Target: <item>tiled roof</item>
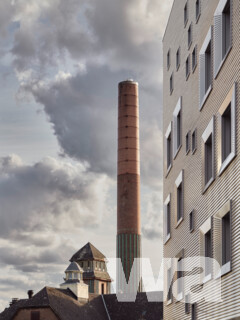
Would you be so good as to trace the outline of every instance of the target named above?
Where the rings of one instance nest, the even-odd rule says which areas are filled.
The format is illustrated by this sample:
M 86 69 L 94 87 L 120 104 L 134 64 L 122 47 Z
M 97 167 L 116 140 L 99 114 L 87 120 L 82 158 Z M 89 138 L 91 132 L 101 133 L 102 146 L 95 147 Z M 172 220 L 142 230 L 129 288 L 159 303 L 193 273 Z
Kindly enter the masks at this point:
M 77 265 L 79 264 L 75 262 L 71 262 L 71 263 L 65 271 L 65 272 L 69 272 L 74 271 L 83 272 L 82 268 L 79 267 L 81 266 Z
M 24 305 L 27 300 L 26 299 L 22 299 L 18 301 L 10 307 L 6 308 L 1 314 L 0 312 L 0 320 L 12 320 L 13 318 L 13 317 L 18 310 Z
M 33 308 L 43 308 L 50 307 L 60 320 L 90 320 L 94 319 L 103 320 L 107 320 L 107 315 L 103 305 L 101 296 L 94 298 L 88 303 L 83 304 L 76 300 L 76 296 L 68 289 L 60 289 L 45 287 L 30 299 L 26 300 L 20 300 L 15 304 L 2 313 L 0 315 L 0 320 L 13 320 L 15 315 L 20 309 Z
M 102 296 L 90 295 L 89 302 L 84 304 L 77 301 L 76 296 L 68 289 L 60 289 L 45 287 L 30 299 L 26 300 L 20 300 L 0 314 L 0 320 L 13 320 L 15 315 L 20 309 L 33 308 L 43 308 L 50 307 L 60 320 L 109 320 L 108 316 L 102 300 Z M 163 320 L 163 302 L 148 302 L 146 293 L 138 293 L 136 300 L 136 302 L 118 302 L 116 294 L 104 295 L 104 300 L 111 320 L 120 320 L 124 319 L 131 320 L 156 320 L 154 319 Z M 159 297 L 162 293 L 157 293 Z
M 108 273 L 109 272 L 103 271 L 91 271 L 89 272 L 84 272 L 83 274 L 83 278 L 84 280 L 91 279 L 99 279 L 109 281 L 111 281 L 111 279 Z
M 111 320 L 120 320 L 124 319 L 131 320 L 156 320 L 154 319 L 163 320 L 163 302 L 148 302 L 146 293 L 138 293 L 135 302 L 118 302 L 116 294 L 104 295 L 104 298 Z M 162 292 L 155 293 L 151 293 L 151 295 L 159 298 L 162 297 Z
M 70 260 L 71 262 L 76 261 L 76 262 L 80 261 L 91 260 L 100 260 L 104 261 L 105 257 L 101 252 L 90 243 L 88 242 L 87 244 L 74 254 Z

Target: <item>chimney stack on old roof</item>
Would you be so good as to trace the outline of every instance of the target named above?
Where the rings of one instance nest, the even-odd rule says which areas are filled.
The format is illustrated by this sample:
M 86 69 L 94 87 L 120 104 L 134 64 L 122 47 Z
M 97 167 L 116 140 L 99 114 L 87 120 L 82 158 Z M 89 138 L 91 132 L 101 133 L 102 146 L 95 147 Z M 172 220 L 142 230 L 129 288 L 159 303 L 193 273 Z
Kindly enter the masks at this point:
M 33 296 L 34 292 L 33 290 L 28 290 L 27 295 L 28 293 L 28 297 L 30 300 Z

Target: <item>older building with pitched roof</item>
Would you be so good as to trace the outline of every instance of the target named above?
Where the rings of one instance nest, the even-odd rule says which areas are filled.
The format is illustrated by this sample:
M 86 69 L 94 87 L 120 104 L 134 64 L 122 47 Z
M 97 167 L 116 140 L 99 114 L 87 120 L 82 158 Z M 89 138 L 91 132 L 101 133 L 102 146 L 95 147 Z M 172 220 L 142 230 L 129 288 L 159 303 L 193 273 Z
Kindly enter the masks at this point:
M 70 289 L 60 289 L 45 287 L 35 295 L 27 299 L 20 300 L 16 302 L 9 308 L 4 311 L 0 316 L 0 320 L 110 320 L 119 320 L 123 319 L 134 320 L 153 320 L 157 319 L 162 320 L 163 308 L 162 302 L 149 302 L 145 293 L 137 293 L 136 302 L 118 302 L 117 298 L 115 294 L 97 296 L 90 294 L 89 301 L 84 303 L 80 302 Z
M 29 299 L 15 299 L 11 302 L 10 307 L 5 309 L 0 315 L 0 320 L 119 320 L 123 319 L 134 320 L 152 320 L 157 319 L 162 320 L 163 310 L 163 303 L 161 302 L 149 302 L 146 293 L 138 293 L 135 302 L 119 302 L 117 298 L 116 294 L 107 294 L 102 290 L 102 283 L 110 291 L 111 279 L 107 271 L 105 260 L 105 256 L 97 249 L 92 244 L 88 243 L 75 254 L 70 260 L 70 264 L 65 271 L 64 283 L 60 284 L 60 288 L 45 287 L 34 295 L 32 290 L 28 290 Z M 89 291 L 88 286 L 91 280 L 93 284 Z M 160 301 L 162 297 L 162 293 L 157 293 Z
M 83 272 L 83 281 L 87 284 L 89 289 L 89 293 L 100 294 L 111 294 L 111 279 L 108 273 L 106 265 L 106 257 L 96 248 L 90 243 L 88 243 L 74 254 L 70 260 L 70 262 L 77 262 L 80 267 L 82 268 Z

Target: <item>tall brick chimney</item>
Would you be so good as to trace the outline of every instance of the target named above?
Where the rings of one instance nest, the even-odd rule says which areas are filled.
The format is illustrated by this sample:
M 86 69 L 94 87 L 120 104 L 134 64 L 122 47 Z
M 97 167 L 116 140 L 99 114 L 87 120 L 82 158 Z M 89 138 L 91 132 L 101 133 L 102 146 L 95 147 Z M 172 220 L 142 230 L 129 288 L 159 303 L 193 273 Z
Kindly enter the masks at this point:
M 139 132 L 139 110 L 138 87 L 138 83 L 131 80 L 120 82 L 118 88 L 119 92 L 118 111 L 118 166 L 117 189 L 117 257 L 121 259 L 122 265 L 126 279 L 128 282 L 134 258 L 141 258 L 141 233 L 140 210 L 140 167 Z M 121 277 L 118 271 L 117 276 L 117 292 L 124 292 L 126 289 L 123 284 Z M 134 270 L 134 277 L 137 281 L 140 271 L 140 263 Z M 141 284 L 137 290 L 141 291 Z

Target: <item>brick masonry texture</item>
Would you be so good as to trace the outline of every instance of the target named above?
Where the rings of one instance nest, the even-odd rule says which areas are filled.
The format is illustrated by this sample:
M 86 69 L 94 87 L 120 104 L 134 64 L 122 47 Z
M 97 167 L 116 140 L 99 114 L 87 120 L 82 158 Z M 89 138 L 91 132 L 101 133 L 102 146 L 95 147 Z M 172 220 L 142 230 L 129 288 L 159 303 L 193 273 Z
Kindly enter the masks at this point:
M 165 133 L 169 124 L 173 119 L 173 112 L 180 96 L 182 96 L 182 146 L 173 163 L 172 168 L 167 176 L 166 163 L 164 163 L 164 180 L 163 201 L 171 193 L 171 238 L 164 246 L 164 257 L 174 257 L 184 248 L 184 258 L 199 255 L 200 251 L 200 240 L 199 228 L 209 217 L 214 215 L 227 201 L 232 200 L 232 271 L 222 278 L 222 303 L 207 303 L 203 302 L 197 303 L 197 319 L 212 319 L 224 320 L 237 318 L 240 314 L 239 296 L 240 292 L 240 219 L 240 199 L 239 195 L 240 175 L 240 159 L 239 155 L 240 133 L 240 101 L 239 97 L 240 69 L 240 1 L 232 0 L 232 10 L 233 14 L 232 27 L 232 48 L 221 69 L 216 79 L 213 78 L 213 88 L 201 111 L 199 111 L 199 52 L 210 27 L 214 22 L 214 13 L 220 0 L 201 0 L 201 14 L 197 22 L 195 15 L 195 0 L 188 0 L 188 22 L 184 28 L 184 7 L 187 0 L 175 0 L 163 40 L 164 81 L 163 86 L 164 109 L 163 114 L 163 133 Z M 220 177 L 217 170 L 219 159 L 220 124 L 218 111 L 236 81 L 237 86 L 236 101 L 236 152 L 237 156 Z M 203 178 L 204 172 L 202 155 L 203 151 L 202 135 L 211 120 L 215 114 L 215 164 L 214 168 L 215 179 L 211 186 L 203 194 Z M 182 169 L 184 173 L 184 220 L 177 228 L 175 219 L 176 205 L 176 196 L 175 181 Z M 185 314 L 184 303 L 174 301 L 171 305 L 164 304 L 164 319 L 168 320 L 181 319 L 191 319 L 191 314 Z M 185 137 L 188 131 L 192 132 L 197 128 L 197 149 L 195 153 L 186 155 Z M 186 81 L 185 62 L 190 53 L 191 68 L 192 66 L 192 51 L 197 44 L 197 66 L 193 73 L 192 68 L 189 76 Z M 193 233 L 189 232 L 189 213 L 195 209 L 195 227 Z M 192 22 L 192 43 L 189 49 L 187 44 L 188 29 Z M 176 70 L 176 51 L 181 47 L 180 68 Z M 170 95 L 169 80 L 173 72 L 174 90 Z M 167 53 L 170 48 L 171 55 L 171 64 L 168 71 L 167 67 Z
M 118 117 L 118 167 L 117 190 L 117 257 L 121 258 L 123 268 L 127 281 L 129 277 L 132 267 L 133 259 L 141 256 L 141 239 L 140 235 L 141 231 L 140 218 L 140 166 L 139 143 L 139 113 L 138 90 L 138 84 L 132 81 L 124 81 L 119 84 Z M 123 283 L 118 271 L 117 290 L 124 291 Z

